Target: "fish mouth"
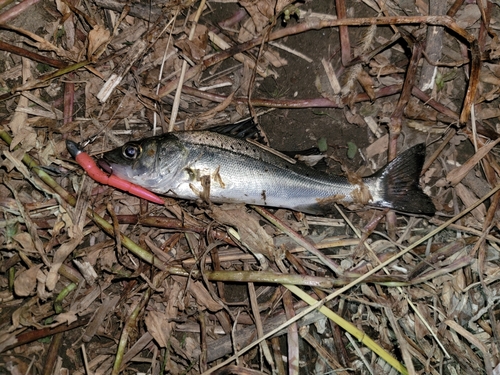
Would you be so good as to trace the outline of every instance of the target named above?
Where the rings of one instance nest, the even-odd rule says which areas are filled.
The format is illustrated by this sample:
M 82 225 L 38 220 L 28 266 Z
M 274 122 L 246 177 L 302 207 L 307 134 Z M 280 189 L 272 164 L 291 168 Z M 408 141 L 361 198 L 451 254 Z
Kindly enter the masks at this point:
M 99 159 L 97 162 L 97 163 L 101 169 L 102 169 L 106 172 L 110 174 L 114 173 L 113 172 L 113 170 L 111 166 L 107 161 L 103 159 Z

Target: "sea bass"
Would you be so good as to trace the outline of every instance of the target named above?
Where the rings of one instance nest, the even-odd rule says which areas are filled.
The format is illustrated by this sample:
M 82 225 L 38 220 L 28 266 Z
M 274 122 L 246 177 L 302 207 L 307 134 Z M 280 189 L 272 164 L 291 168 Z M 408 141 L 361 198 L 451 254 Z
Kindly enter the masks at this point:
M 404 152 L 382 169 L 370 176 L 362 178 L 347 178 L 317 171 L 301 163 L 293 163 L 259 146 L 245 140 L 209 131 L 173 132 L 132 142 L 105 153 L 98 163 L 108 173 L 157 193 L 178 198 L 219 203 L 241 203 L 286 208 L 313 214 L 324 214 L 332 211 L 335 204 L 341 204 L 349 208 L 357 208 L 365 205 L 416 214 L 432 215 L 436 211 L 432 201 L 419 187 L 419 178 L 425 157 L 425 144 L 419 144 Z

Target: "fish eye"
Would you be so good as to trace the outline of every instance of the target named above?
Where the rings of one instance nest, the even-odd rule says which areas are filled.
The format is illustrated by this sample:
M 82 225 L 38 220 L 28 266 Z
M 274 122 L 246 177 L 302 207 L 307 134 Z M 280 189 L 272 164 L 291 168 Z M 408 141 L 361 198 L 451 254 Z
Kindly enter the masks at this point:
M 140 155 L 142 151 L 142 150 L 141 146 L 134 144 L 125 144 L 122 149 L 122 153 L 125 158 L 128 159 L 132 160 L 137 159 Z

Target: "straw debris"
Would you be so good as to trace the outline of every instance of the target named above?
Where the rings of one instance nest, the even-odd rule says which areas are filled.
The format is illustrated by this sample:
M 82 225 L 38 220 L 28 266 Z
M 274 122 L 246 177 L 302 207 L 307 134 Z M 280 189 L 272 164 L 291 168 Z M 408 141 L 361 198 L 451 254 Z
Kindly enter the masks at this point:
M 499 12 L 496 2 L 478 1 L 474 3 L 433 1 L 405 2 L 404 8 L 392 1 L 294 3 L 289 1 L 182 2 L 28 1 L 0 3 L 0 369 L 0 373 L 151 374 L 288 374 L 310 373 L 495 374 L 499 372 L 500 239 L 499 235 L 500 171 L 498 146 L 499 82 L 497 19 Z M 341 197 L 325 202 L 339 211 L 325 218 L 280 209 L 211 204 L 209 184 L 197 203 L 168 198 L 164 208 L 92 181 L 66 151 L 66 138 L 81 143 L 93 158 L 130 140 L 174 130 L 208 129 L 250 118 L 257 124 L 258 142 L 279 150 L 302 150 L 319 144 L 325 149 L 316 166 L 357 179 L 370 175 L 413 144 L 425 142 L 428 150 L 421 181 L 439 211 L 431 219 L 362 207 L 338 207 Z M 363 189 L 354 200 L 361 204 L 369 199 Z

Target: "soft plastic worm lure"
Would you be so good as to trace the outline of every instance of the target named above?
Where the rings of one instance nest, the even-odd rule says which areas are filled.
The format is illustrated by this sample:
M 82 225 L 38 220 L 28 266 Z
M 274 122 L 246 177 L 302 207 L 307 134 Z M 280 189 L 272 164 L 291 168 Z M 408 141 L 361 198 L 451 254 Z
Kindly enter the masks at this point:
M 76 161 L 86 172 L 91 178 L 100 183 L 114 187 L 118 189 L 160 205 L 164 205 L 164 200 L 152 192 L 142 187 L 121 179 L 113 175 L 109 175 L 100 169 L 92 158 L 88 154 L 81 150 L 77 143 L 70 140 L 66 140 L 66 145 L 69 152 Z

